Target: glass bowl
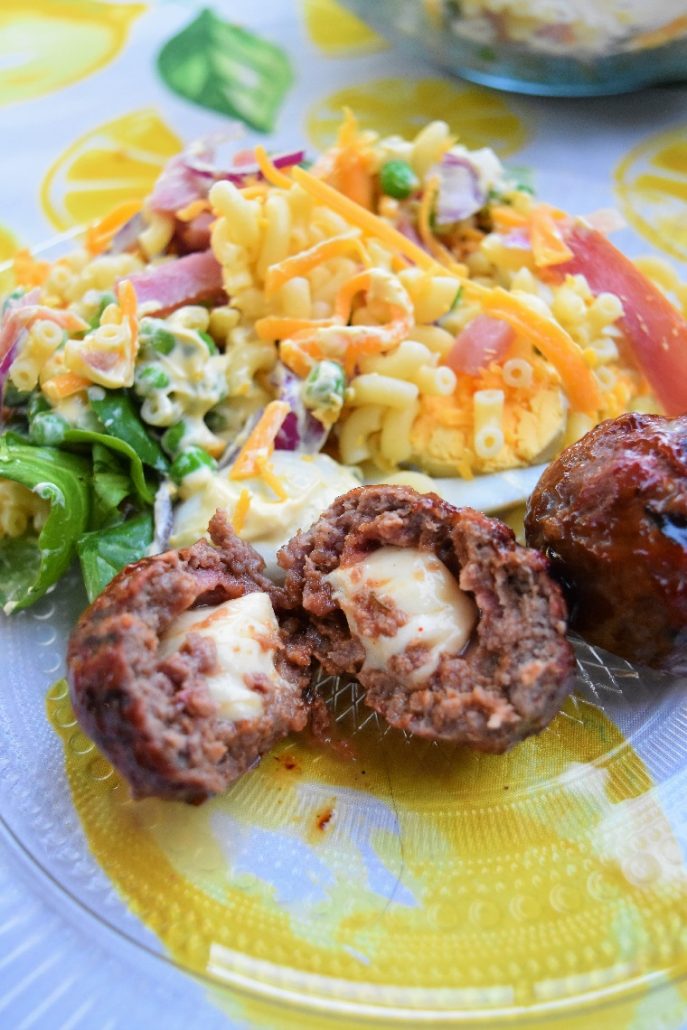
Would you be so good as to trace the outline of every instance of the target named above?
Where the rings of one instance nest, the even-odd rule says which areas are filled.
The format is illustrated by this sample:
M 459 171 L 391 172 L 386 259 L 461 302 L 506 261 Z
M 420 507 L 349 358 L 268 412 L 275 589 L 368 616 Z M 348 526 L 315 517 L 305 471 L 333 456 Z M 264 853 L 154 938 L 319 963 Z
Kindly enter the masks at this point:
M 423 55 L 450 72 L 480 84 L 517 92 L 555 96 L 588 96 L 626 92 L 663 82 L 684 80 L 687 75 L 687 5 L 679 0 L 662 0 L 653 4 L 635 0 L 623 4 L 616 0 L 570 0 L 468 0 L 341 0 L 342 4 L 401 47 Z

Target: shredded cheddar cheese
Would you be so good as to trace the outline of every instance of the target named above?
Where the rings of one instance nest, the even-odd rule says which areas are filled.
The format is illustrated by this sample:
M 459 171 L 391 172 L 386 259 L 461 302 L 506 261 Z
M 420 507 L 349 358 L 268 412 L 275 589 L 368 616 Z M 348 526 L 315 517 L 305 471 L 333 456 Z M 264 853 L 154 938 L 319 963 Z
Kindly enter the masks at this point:
M 42 392 L 54 403 L 80 392 L 92 385 L 91 381 L 73 372 L 64 372 L 56 375 L 46 380 L 42 384 Z
M 334 189 L 301 168 L 297 167 L 293 169 L 293 178 L 312 196 L 341 214 L 350 223 L 359 227 L 363 232 L 378 239 L 405 256 L 420 267 L 430 271 L 435 270 L 437 266 L 436 261 L 420 247 L 385 221 L 348 198 L 343 196 Z
M 88 228 L 85 241 L 87 249 L 91 255 L 95 256 L 103 252 L 109 245 L 117 232 L 133 217 L 141 210 L 142 201 L 132 199 L 121 203 L 111 210 L 108 214 Z
M 314 268 L 331 258 L 347 254 L 352 250 L 360 256 L 362 249 L 359 238 L 359 230 L 354 230 L 350 232 L 323 240 L 304 251 L 285 259 L 281 262 L 270 267 L 265 278 L 265 291 L 268 295 L 274 292 L 291 279 L 297 276 L 303 276 Z
M 293 184 L 289 176 L 279 170 L 269 158 L 265 149 L 262 145 L 255 146 L 255 156 L 256 162 L 265 179 L 273 185 L 283 189 L 290 189 Z
M 232 527 L 237 535 L 241 534 L 244 528 L 251 501 L 251 496 L 250 492 L 247 488 L 243 488 L 240 493 L 235 507 L 231 521 Z
M 274 441 L 284 421 L 290 410 L 290 406 L 282 401 L 273 401 L 268 404 L 259 421 L 250 434 L 230 470 L 230 479 L 245 479 L 260 474 L 260 459 L 268 459 L 274 448 Z

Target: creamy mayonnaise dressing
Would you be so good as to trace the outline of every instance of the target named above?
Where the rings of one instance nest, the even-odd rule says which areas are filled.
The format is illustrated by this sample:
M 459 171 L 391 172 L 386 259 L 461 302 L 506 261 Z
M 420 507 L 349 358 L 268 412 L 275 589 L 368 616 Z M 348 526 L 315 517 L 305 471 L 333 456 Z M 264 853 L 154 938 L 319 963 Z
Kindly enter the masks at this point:
M 216 672 L 207 676 L 208 688 L 222 715 L 231 720 L 249 719 L 260 715 L 263 708 L 262 694 L 249 688 L 250 678 L 259 675 L 264 676 L 278 688 L 290 689 L 288 683 L 276 671 L 274 663 L 275 651 L 279 643 L 279 627 L 270 599 L 265 593 L 253 592 L 211 608 L 203 607 L 185 612 L 174 621 L 162 639 L 159 654 L 165 658 L 180 648 L 190 631 L 213 640 L 216 646 L 218 659 Z
M 354 472 L 325 455 L 305 455 L 294 452 L 275 451 L 271 460 L 273 469 L 283 486 L 286 497 L 279 499 L 266 483 L 259 479 L 231 480 L 228 468 L 214 474 L 205 469 L 184 501 L 175 508 L 173 532 L 170 542 L 172 547 L 185 547 L 206 534 L 208 522 L 218 508 L 226 511 L 232 519 L 242 490 L 250 492 L 250 503 L 239 536 L 252 544 L 266 562 L 268 575 L 279 575 L 275 552 L 300 529 L 308 528 L 335 498 L 360 484 Z
M 416 549 L 387 546 L 379 549 L 355 564 L 335 569 L 327 578 L 331 585 L 334 599 L 344 612 L 351 630 L 360 640 L 365 650 L 365 669 L 379 669 L 387 667 L 392 658 L 410 647 L 421 645 L 426 647 L 426 659 L 413 673 L 413 679 L 425 678 L 435 672 L 442 654 L 458 654 L 467 643 L 477 620 L 477 608 L 469 595 L 460 589 L 457 582 L 443 563 L 432 554 Z M 360 594 L 369 591 L 382 605 L 391 603 L 406 619 L 393 635 L 371 634 L 365 620 L 360 618 Z

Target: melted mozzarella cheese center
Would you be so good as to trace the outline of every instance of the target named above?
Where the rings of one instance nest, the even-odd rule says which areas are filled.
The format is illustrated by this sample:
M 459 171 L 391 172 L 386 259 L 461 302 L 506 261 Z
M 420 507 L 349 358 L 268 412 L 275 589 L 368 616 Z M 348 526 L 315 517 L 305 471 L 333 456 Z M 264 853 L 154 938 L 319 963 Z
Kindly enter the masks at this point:
M 203 607 L 185 612 L 174 621 L 162 639 L 159 654 L 164 658 L 180 648 L 190 631 L 213 640 L 217 651 L 217 671 L 206 676 L 210 694 L 224 717 L 234 721 L 259 716 L 263 710 L 263 698 L 261 693 L 250 688 L 254 676 L 263 676 L 280 689 L 291 689 L 285 680 L 277 673 L 274 663 L 275 652 L 279 642 L 279 627 L 270 599 L 265 593 L 253 592 L 211 608 Z
M 457 654 L 466 646 L 477 619 L 477 608 L 469 595 L 460 589 L 457 582 L 443 563 L 430 553 L 411 548 L 406 549 L 389 546 L 381 548 L 359 562 L 350 566 L 337 568 L 327 578 L 331 585 L 334 599 L 346 616 L 351 631 L 360 639 L 365 651 L 365 669 L 385 669 L 393 657 L 412 647 L 424 644 L 426 659 L 416 667 L 410 679 L 415 680 L 427 678 L 436 670 L 442 654 Z M 369 593 L 382 605 L 390 605 L 404 617 L 405 621 L 391 636 L 370 632 L 371 618 L 361 618 L 362 593 Z

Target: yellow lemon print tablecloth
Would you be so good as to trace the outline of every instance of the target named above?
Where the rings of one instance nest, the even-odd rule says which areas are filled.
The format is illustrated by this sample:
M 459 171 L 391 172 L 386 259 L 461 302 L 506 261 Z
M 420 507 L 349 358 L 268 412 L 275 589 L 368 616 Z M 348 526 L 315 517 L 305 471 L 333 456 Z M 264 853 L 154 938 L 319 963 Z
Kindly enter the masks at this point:
M 283 1027 L 549 1024 L 569 1028 L 676 1028 L 687 1023 L 687 705 L 682 688 L 653 682 L 581 645 L 578 691 L 548 731 L 502 758 L 479 756 L 407 739 L 380 726 L 349 684 L 329 683 L 330 704 L 340 730 L 353 738 L 353 756 L 303 740 L 283 745 L 226 795 L 201 808 L 131 801 L 117 777 L 77 728 L 60 676 L 65 636 L 83 601 L 67 589 L 0 628 L 5 677 L 0 713 L 3 820 L 15 847 L 0 863 L 25 862 L 35 879 L 23 910 L 0 918 L 7 947 L 0 961 L 15 984 L 0 1008 L 12 1016 L 5 1025 L 117 1025 Z M 673 88 L 599 101 L 546 101 L 506 96 L 461 83 L 396 53 L 331 0 L 200 5 L 188 2 L 117 3 L 92 0 L 34 0 L 3 4 L 0 13 L 0 111 L 4 157 L 0 167 L 0 284 L 9 282 L 13 252 L 74 230 L 121 201 L 145 197 L 165 161 L 187 140 L 239 122 L 247 146 L 261 139 L 277 149 L 303 145 L 312 155 L 331 140 L 342 106 L 351 106 L 364 126 L 410 135 L 430 118 L 442 118 L 469 147 L 490 146 L 534 181 L 544 198 L 578 212 L 618 205 L 629 224 L 617 240 L 633 257 L 643 254 L 677 299 L 683 298 L 687 255 L 687 89 Z M 57 935 L 46 904 L 61 908 L 71 936 Z M 70 980 L 65 965 L 84 971 Z

